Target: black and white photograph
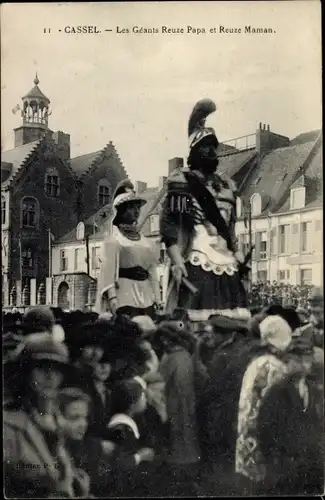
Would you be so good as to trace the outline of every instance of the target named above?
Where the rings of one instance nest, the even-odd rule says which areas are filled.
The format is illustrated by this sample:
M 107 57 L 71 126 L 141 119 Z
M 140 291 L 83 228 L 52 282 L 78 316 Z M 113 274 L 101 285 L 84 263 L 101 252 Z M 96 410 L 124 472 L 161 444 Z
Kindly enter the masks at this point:
M 3 490 L 5 498 L 172 498 L 322 496 L 325 490 L 324 393 L 323 199 L 321 3 L 317 0 L 210 1 L 7 3 L 1 4 L 1 189 L 3 421 Z

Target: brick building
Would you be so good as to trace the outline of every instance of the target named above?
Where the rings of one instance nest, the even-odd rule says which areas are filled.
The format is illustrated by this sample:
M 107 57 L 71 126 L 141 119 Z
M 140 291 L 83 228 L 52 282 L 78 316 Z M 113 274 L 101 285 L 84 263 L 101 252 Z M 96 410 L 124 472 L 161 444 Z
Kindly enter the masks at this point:
M 101 150 L 74 158 L 70 154 L 70 135 L 59 131 L 54 133 L 49 127 L 50 101 L 39 88 L 39 81 L 36 75 L 33 88 L 22 98 L 21 123 L 14 131 L 14 146 L 12 150 L 2 152 L 1 163 L 2 257 L 2 293 L 3 305 L 35 302 L 38 294 L 44 302 L 45 278 L 51 276 L 50 241 L 56 240 L 73 229 L 79 222 L 109 203 L 110 197 L 118 182 L 128 177 L 112 141 Z

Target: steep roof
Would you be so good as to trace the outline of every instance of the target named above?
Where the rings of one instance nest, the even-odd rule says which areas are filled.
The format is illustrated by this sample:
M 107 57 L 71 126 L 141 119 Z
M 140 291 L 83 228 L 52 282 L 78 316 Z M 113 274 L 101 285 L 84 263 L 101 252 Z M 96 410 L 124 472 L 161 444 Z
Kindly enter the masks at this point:
M 3 185 L 8 184 L 9 181 L 13 179 L 14 176 L 18 174 L 21 168 L 25 162 L 32 154 L 36 150 L 40 143 L 41 143 L 42 139 L 23 145 L 7 151 L 4 151 L 1 156 L 1 161 L 12 165 L 12 169 L 9 176 L 6 180 L 2 182 Z
M 50 101 L 43 93 L 38 86 L 39 85 L 35 85 L 24 97 L 23 95 L 23 99 L 28 98 L 32 98 L 41 99 L 47 102 L 48 103 L 50 103 Z
M 321 131 L 320 129 L 318 130 L 311 131 L 303 133 L 302 133 L 297 136 L 290 141 L 290 145 L 296 145 L 303 144 L 307 142 L 311 142 L 316 140 L 319 135 Z
M 237 174 L 244 164 L 246 164 L 252 157 L 256 155 L 256 151 L 255 147 L 244 151 L 237 152 L 219 157 L 218 173 L 225 174 L 229 177 L 233 177 Z
M 70 166 L 74 173 L 79 177 L 80 177 L 86 173 L 93 165 L 103 152 L 103 149 L 101 150 L 79 156 L 74 158 L 71 158 L 70 162 Z
M 248 184 L 244 187 L 243 194 L 244 199 L 249 200 L 253 194 L 257 193 L 261 195 L 262 199 L 262 214 L 269 210 L 271 211 L 276 209 L 276 212 L 289 210 L 288 199 L 282 205 L 280 209 L 277 205 L 286 194 L 290 192 L 290 188 L 296 180 L 300 170 L 306 163 L 306 170 L 303 175 L 312 175 L 312 172 L 319 172 L 321 168 L 320 158 L 321 150 L 318 146 L 319 133 L 315 141 L 309 142 L 283 148 L 279 148 L 266 154 L 261 160 L 259 165 L 253 173 Z M 308 164 L 309 158 L 311 158 L 309 166 Z M 319 149 L 315 151 L 315 146 Z
M 113 157 L 118 162 L 123 173 L 127 176 L 125 169 L 117 151 L 113 143 L 109 142 L 105 147 L 100 150 L 76 157 L 70 160 L 70 166 L 75 175 L 80 178 L 89 173 L 95 167 L 97 162 L 103 157 L 106 152 L 108 155 Z
M 320 146 L 317 150 L 309 165 L 306 170 L 304 174 L 305 179 L 306 191 L 305 208 L 310 209 L 319 207 L 323 205 L 323 193 L 322 156 L 322 147 Z M 290 192 L 285 202 L 277 211 L 278 213 L 290 211 Z

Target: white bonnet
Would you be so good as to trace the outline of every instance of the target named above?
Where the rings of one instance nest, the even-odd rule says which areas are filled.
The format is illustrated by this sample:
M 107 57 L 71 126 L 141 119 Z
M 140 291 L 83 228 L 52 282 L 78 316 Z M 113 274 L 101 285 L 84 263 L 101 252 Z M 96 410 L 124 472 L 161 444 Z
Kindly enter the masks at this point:
M 292 330 L 287 321 L 278 315 L 270 315 L 263 319 L 259 326 L 261 339 L 265 344 L 270 345 L 281 351 L 285 351 L 291 342 L 292 338 Z

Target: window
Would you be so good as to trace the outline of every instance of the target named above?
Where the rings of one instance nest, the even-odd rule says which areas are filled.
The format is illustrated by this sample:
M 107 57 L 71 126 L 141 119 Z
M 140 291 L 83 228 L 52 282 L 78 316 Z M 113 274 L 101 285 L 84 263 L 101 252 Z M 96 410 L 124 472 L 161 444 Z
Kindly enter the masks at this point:
M 311 285 L 312 283 L 312 270 L 310 269 L 304 269 L 300 271 L 300 279 L 301 285 Z
M 290 209 L 293 210 L 303 208 L 305 205 L 305 187 L 295 189 L 291 189 L 290 196 Z
M 28 269 L 32 269 L 34 265 L 33 252 L 31 248 L 27 248 L 22 251 L 22 264 L 23 268 Z
M 290 270 L 287 270 L 286 273 L 286 279 L 289 280 L 290 280 Z
M 6 224 L 6 201 L 5 197 L 2 196 L 1 201 L 1 219 L 2 225 Z
M 241 217 L 242 215 L 242 203 L 240 198 L 238 196 L 236 199 L 236 213 L 237 217 Z
M 242 234 L 241 233 L 238 237 L 238 249 L 245 255 L 248 253 L 249 249 L 249 235 L 246 233 Z
M 79 271 L 82 270 L 83 265 L 82 258 L 83 253 L 83 249 L 79 248 L 76 248 L 74 252 L 74 269 L 75 271 Z
M 263 231 L 261 232 L 257 232 L 256 235 L 255 241 L 256 245 L 255 252 L 256 260 L 265 260 L 267 257 L 267 231 Z
M 21 223 L 22 227 L 31 228 L 37 228 L 39 219 L 39 203 L 35 198 L 31 197 L 23 197 L 21 204 Z
M 280 254 L 286 253 L 288 252 L 289 234 L 289 225 L 283 225 L 279 226 L 279 240 L 278 245 L 279 243 L 279 248 L 278 250 Z
M 65 250 L 61 250 L 60 253 L 60 271 L 67 271 L 68 269 L 68 261 L 67 257 L 66 252 Z
M 284 270 L 280 270 L 278 273 L 278 278 L 280 282 L 282 282 L 286 280 L 286 271 Z
M 100 268 L 100 247 L 93 247 L 92 250 L 92 270 L 96 270 Z
M 159 232 L 159 215 L 155 214 L 149 217 L 150 223 L 150 233 L 154 233 Z
M 160 263 L 164 263 L 166 259 L 166 248 L 164 244 L 161 244 L 160 249 L 160 256 L 159 261 Z
M 98 188 L 98 202 L 100 206 L 104 206 L 108 204 L 110 200 L 110 187 L 109 183 L 107 179 L 102 179 L 99 181 Z
M 271 255 L 275 255 L 277 253 L 276 250 L 276 244 L 277 232 L 276 228 L 272 228 L 271 230 L 270 245 L 270 253 Z
M 299 225 L 296 223 L 291 225 L 291 247 L 290 252 L 293 253 L 299 253 Z
M 83 222 L 79 222 L 76 229 L 76 236 L 77 240 L 83 240 L 85 235 L 85 226 Z
M 311 222 L 303 222 L 301 225 L 301 251 L 304 252 L 310 252 L 311 250 L 311 246 L 313 239 L 311 234 L 312 224 Z
M 250 201 L 251 205 L 251 212 L 252 216 L 256 216 L 261 214 L 262 208 L 262 202 L 261 197 L 258 193 L 254 193 L 256 194 L 253 194 Z
M 49 196 L 54 197 L 58 197 L 60 194 L 60 179 L 57 170 L 53 168 L 47 170 L 45 177 L 45 193 Z
M 257 281 L 266 282 L 267 280 L 267 271 L 265 270 L 261 270 L 263 271 L 257 271 Z

